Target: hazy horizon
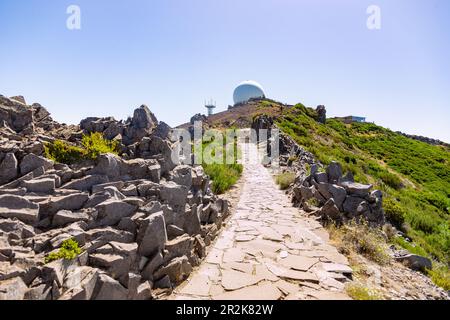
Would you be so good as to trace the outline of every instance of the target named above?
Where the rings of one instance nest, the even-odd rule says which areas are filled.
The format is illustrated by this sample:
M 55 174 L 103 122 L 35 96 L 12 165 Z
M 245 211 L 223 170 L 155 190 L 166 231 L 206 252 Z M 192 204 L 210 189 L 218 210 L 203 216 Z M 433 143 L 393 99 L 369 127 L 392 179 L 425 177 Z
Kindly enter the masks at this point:
M 311 107 L 326 105 L 329 117 L 350 115 L 365 116 L 367 120 L 397 131 L 425 136 L 450 142 L 450 89 L 450 3 L 445 0 L 400 0 L 395 2 L 383 0 L 300 1 L 296 0 L 220 0 L 216 1 L 198 0 L 135 0 L 125 3 L 111 3 L 105 0 L 92 1 L 6 0 L 0 3 L 0 32 L 4 46 L 0 53 L 0 93 L 6 96 L 23 95 L 28 103 L 38 102 L 49 110 L 56 121 L 74 124 L 89 116 L 113 116 L 117 119 L 126 119 L 139 105 L 146 104 L 159 120 L 174 126 L 187 122 L 196 113 L 206 113 L 202 103 L 210 98 L 218 102 L 216 112 L 225 111 L 233 102 L 233 90 L 242 80 L 255 80 L 264 87 L 267 97 L 288 104 L 302 103 Z M 65 24 L 69 16 L 65 10 L 74 3 L 81 9 L 81 30 L 69 30 Z M 366 23 L 369 16 L 366 11 L 371 4 L 381 9 L 381 30 L 368 30 Z

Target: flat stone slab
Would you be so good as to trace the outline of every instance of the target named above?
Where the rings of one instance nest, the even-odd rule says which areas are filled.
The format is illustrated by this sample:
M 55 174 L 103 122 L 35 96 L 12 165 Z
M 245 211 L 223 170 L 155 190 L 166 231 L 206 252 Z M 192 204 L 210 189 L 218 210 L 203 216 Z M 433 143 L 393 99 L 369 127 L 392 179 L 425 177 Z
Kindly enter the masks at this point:
M 300 291 L 301 289 L 299 285 L 288 282 L 284 280 L 280 280 L 276 282 L 275 283 L 275 284 L 279 290 L 281 290 L 286 295 L 293 294 Z
M 318 291 L 311 290 L 307 291 L 304 291 L 303 294 L 310 296 L 318 300 L 351 300 L 347 295 L 339 292 L 331 291 Z
M 288 257 L 284 259 L 280 259 L 279 262 L 282 265 L 288 268 L 300 271 L 307 271 L 313 266 L 320 261 L 316 258 L 311 258 L 297 255 L 297 256 L 293 255 L 289 255 Z
M 233 248 L 225 250 L 222 261 L 225 263 L 230 262 L 241 262 L 243 261 L 245 257 L 245 253 L 237 248 Z
M 329 272 L 333 272 L 347 274 L 352 274 L 353 272 L 352 267 L 351 269 L 348 265 L 333 263 L 322 263 L 322 265 L 323 269 Z
M 221 268 L 224 269 L 230 269 L 242 272 L 249 274 L 253 274 L 254 269 L 254 265 L 250 263 L 244 263 L 232 262 L 230 263 L 226 263 L 221 265 Z
M 256 238 L 255 237 L 254 235 L 239 235 L 237 236 L 236 236 L 235 240 L 238 242 L 247 242 L 252 240 Z
M 279 280 L 279 278 L 271 272 L 268 269 L 264 264 L 257 264 L 259 265 L 255 265 L 255 274 L 256 276 L 269 281 L 275 281 Z
M 221 283 L 225 290 L 236 290 L 245 287 L 253 285 L 261 281 L 261 278 L 256 276 L 247 274 L 243 272 L 231 270 L 222 270 L 222 274 Z
M 314 282 L 315 283 L 319 283 L 319 281 L 318 277 L 314 274 L 309 272 L 305 272 L 293 270 L 288 270 L 288 271 L 282 274 L 281 277 L 285 279 Z
M 219 295 L 213 297 L 214 300 L 267 300 L 271 301 L 280 299 L 282 296 L 282 292 L 275 285 L 271 284 L 265 284 L 263 285 L 256 285 L 248 287 L 242 289 L 229 292 Z
M 203 275 L 208 276 L 209 279 L 215 282 L 219 280 L 221 276 L 220 272 L 219 265 L 215 264 L 204 263 L 198 270 L 197 274 L 199 275 Z
M 222 260 L 224 252 L 221 250 L 213 248 L 206 258 L 206 262 L 212 264 L 218 264 L 222 263 Z
M 212 283 L 208 276 L 204 275 L 201 275 L 197 277 L 196 276 L 195 281 L 189 281 L 180 291 L 180 293 L 186 295 L 205 296 L 209 296 L 210 289 L 212 285 Z

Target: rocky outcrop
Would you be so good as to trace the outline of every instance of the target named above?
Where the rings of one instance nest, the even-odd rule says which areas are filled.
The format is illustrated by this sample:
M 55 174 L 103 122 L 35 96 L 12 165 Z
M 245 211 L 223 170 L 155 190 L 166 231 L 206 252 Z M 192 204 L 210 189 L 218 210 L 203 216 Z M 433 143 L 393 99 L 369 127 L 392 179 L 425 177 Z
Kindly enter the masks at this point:
M 306 177 L 306 173 L 305 169 L 306 167 L 314 164 L 316 160 L 313 154 L 307 151 L 302 147 L 297 144 L 291 137 L 283 133 L 280 133 L 280 141 L 279 145 L 280 151 L 280 165 L 282 166 L 291 167 L 297 174 L 302 177 Z
M 326 220 L 342 223 L 355 219 L 359 220 L 362 218 L 366 220 L 373 226 L 382 226 L 385 222 L 385 217 L 382 205 L 382 195 L 381 191 L 377 190 L 372 191 L 372 185 L 366 185 L 354 182 L 352 178 L 348 176 L 344 177 L 340 163 L 333 162 L 326 168 L 326 172 L 319 172 L 318 164 L 311 167 L 311 174 L 305 178 L 297 180 L 293 190 L 293 199 L 294 203 L 308 211 L 312 211 L 311 206 L 317 206 L 318 208 L 316 213 Z
M 197 122 L 207 122 L 207 117 L 205 115 L 199 114 L 197 114 L 192 117 L 191 116 L 190 123 L 192 125 L 196 124 L 194 123 Z
M 320 123 L 325 124 L 326 122 L 326 110 L 325 106 L 321 105 L 320 105 L 316 107 L 317 117 L 317 121 Z
M 147 106 L 143 105 L 134 111 L 133 117 L 124 122 L 122 121 L 116 121 L 113 117 L 99 118 L 92 117 L 84 119 L 80 123 L 80 128 L 85 133 L 101 132 L 105 138 L 112 140 L 118 140 L 127 146 L 137 142 L 144 137 L 149 136 L 158 125 L 157 119 Z
M 273 118 L 266 115 L 260 115 L 262 116 L 257 116 L 253 121 L 251 127 L 252 129 L 256 131 L 258 141 L 259 143 L 262 138 L 267 139 L 271 137 L 271 131 L 273 127 L 274 123 L 274 122 Z M 261 137 L 260 130 L 264 130 L 267 132 L 265 137 Z
M 171 161 L 172 143 L 168 138 L 171 128 L 157 120 L 145 105 L 136 110 L 132 119 L 122 122 L 109 118 L 90 118 L 83 120 L 79 127 L 61 125 L 54 122 L 44 108 L 39 105 L 27 106 L 22 98 L 10 99 L 1 96 L 0 101 L 0 116 L 3 124 L 0 134 L 0 299 L 60 300 L 97 299 L 150 299 L 161 290 L 170 290 L 186 278 L 205 256 L 206 243 L 211 243 L 228 214 L 228 204 L 212 193 L 210 181 L 201 167 L 180 166 Z M 122 157 L 111 154 L 100 155 L 97 160 L 69 165 L 55 163 L 43 157 L 44 143 L 60 139 L 79 144 L 80 133 L 101 132 L 108 138 L 121 141 Z M 46 255 L 59 250 L 64 240 L 75 239 L 83 252 L 74 260 L 60 260 L 44 264 Z M 44 127 L 49 129 L 44 135 Z
M 408 138 L 426 143 L 431 145 L 448 147 L 449 149 L 450 145 L 450 144 L 437 139 L 430 138 L 422 136 L 406 134 L 398 131 L 397 133 L 402 135 Z
M 25 100 L 22 96 L 18 96 L 9 98 L 0 95 L 0 128 L 3 128 L 4 133 L 10 130 L 10 133 L 17 134 L 22 134 L 29 135 L 35 133 L 41 133 L 47 131 L 60 130 L 63 126 L 53 121 L 45 107 L 37 103 L 31 105 L 27 105 Z
M 413 254 L 406 250 L 399 250 L 392 246 L 391 249 L 391 255 L 395 260 L 400 262 L 409 268 L 416 271 L 424 272 L 424 274 L 428 270 L 432 270 L 432 261 L 426 257 L 420 256 L 416 254 Z
M 33 110 L 25 105 L 24 103 L 15 99 L 9 99 L 3 96 L 0 96 L 0 126 L 9 128 L 17 132 L 21 132 L 25 130 L 29 133 L 34 132 L 33 119 Z

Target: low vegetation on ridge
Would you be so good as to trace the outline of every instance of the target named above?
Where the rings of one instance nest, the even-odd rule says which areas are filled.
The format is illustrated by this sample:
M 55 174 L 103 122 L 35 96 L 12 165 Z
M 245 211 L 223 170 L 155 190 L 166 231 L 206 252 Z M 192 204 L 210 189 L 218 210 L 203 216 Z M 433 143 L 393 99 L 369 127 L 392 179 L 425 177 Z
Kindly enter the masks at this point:
M 52 143 L 47 143 L 45 146 L 45 156 L 49 159 L 59 163 L 70 164 L 84 160 L 95 160 L 101 153 L 109 153 L 118 154 L 118 142 L 105 139 L 101 133 L 91 133 L 82 137 L 81 147 L 71 145 L 63 141 L 57 140 Z
M 299 104 L 283 111 L 283 115 L 276 120 L 279 127 L 299 144 L 314 154 L 322 164 L 327 165 L 334 160 L 339 161 L 343 166 L 344 171 L 351 171 L 358 182 L 374 184 L 375 188 L 382 190 L 384 194 L 384 206 L 387 218 L 396 228 L 404 232 L 412 241 L 397 237 L 391 240 L 397 245 L 403 247 L 414 253 L 427 256 L 444 264 L 446 268 L 435 269 L 434 278 L 448 279 L 448 267 L 450 259 L 450 151 L 448 147 L 431 145 L 408 138 L 402 135 L 372 123 L 359 123 L 347 124 L 335 119 L 327 119 L 326 124 L 318 123 L 316 111 Z
M 56 252 L 53 252 L 49 254 L 49 255 L 45 257 L 45 264 L 50 263 L 54 261 L 62 259 L 67 260 L 72 260 L 82 253 L 81 247 L 80 249 L 79 246 L 78 242 L 73 239 L 68 239 L 63 242 L 60 249 Z
M 293 184 L 295 180 L 295 173 L 291 172 L 284 172 L 286 173 L 282 173 L 276 176 L 276 182 L 280 187 L 281 190 L 285 190 L 289 188 L 289 186 Z
M 228 141 L 225 138 L 223 142 L 212 139 L 203 141 L 201 150 L 196 150 L 202 152 L 202 165 L 206 174 L 212 179 L 212 191 L 217 194 L 222 194 L 228 190 L 234 185 L 235 185 L 241 176 L 243 171 L 243 165 L 238 163 L 239 155 L 239 149 L 237 145 L 237 140 L 236 138 L 232 141 Z M 227 161 L 227 151 L 233 156 L 232 161 Z M 216 160 L 216 150 L 220 150 L 222 154 L 220 157 L 218 154 Z

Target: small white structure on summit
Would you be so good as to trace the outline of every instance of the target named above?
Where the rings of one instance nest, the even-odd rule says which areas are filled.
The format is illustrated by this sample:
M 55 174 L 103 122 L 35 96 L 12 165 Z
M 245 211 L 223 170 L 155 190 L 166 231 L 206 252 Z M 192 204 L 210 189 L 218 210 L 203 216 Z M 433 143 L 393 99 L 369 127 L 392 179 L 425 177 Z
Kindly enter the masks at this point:
M 233 97 L 234 99 L 234 104 L 236 105 L 237 104 L 244 103 L 252 99 L 263 98 L 267 97 L 266 96 L 264 90 L 260 84 L 255 81 L 245 81 L 239 84 L 234 91 Z

